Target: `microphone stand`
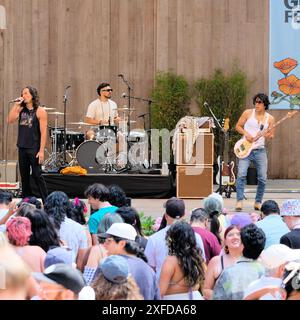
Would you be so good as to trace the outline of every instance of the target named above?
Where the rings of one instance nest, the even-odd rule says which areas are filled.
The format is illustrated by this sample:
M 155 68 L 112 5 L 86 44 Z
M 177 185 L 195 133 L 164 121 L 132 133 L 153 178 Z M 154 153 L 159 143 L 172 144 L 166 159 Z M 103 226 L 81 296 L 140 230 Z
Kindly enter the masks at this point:
M 124 95 L 124 99 L 126 97 L 128 100 L 128 107 L 129 111 L 128 114 L 127 129 L 128 133 L 127 142 L 127 162 L 126 169 L 128 170 L 130 169 L 129 160 L 128 154 L 130 145 L 129 144 L 129 139 L 131 128 L 131 91 L 133 91 L 133 89 L 129 82 L 125 79 L 123 75 L 119 75 L 124 83 L 126 84 L 127 88 L 128 95 Z
M 152 127 L 151 110 L 151 105 L 153 102 L 153 100 L 147 99 L 144 98 L 131 96 L 130 98 L 133 99 L 140 101 L 146 102 L 148 103 L 149 113 L 148 111 L 149 119 L 149 130 L 148 128 L 149 136 L 147 133 L 148 141 L 148 160 L 151 168 L 152 165 L 151 156 L 151 147 L 152 149 L 151 142 L 151 131 Z M 144 119 L 144 126 L 146 132 L 145 123 L 145 118 Z M 123 96 L 124 98 L 129 96 L 123 95 Z M 143 117 L 144 117 L 148 114 L 144 114 Z M 142 117 L 141 115 L 140 117 Z
M 223 192 L 227 196 L 225 197 L 230 198 L 231 194 L 232 191 L 236 192 L 236 187 L 228 184 L 225 186 L 222 185 L 223 158 L 224 148 L 224 141 L 225 133 L 224 129 L 209 106 L 208 103 L 204 103 L 204 104 L 208 109 L 214 120 L 214 122 L 218 128 L 219 128 L 222 133 L 222 140 L 221 145 L 219 149 L 220 150 L 218 158 L 219 158 L 219 175 L 220 173 L 219 180 L 219 186 L 217 190 L 216 189 L 216 193 L 218 193 L 222 196 Z M 244 198 L 246 199 L 245 195 Z M 229 164 L 224 164 L 227 165 Z
M 222 197 L 222 194 L 224 191 L 222 187 L 222 171 L 223 153 L 223 134 L 222 137 L 222 142 L 220 148 L 219 157 L 219 175 L 220 173 L 219 180 L 219 186 L 216 192 L 216 193 L 220 192 L 219 193 Z M 215 115 L 209 106 L 208 103 L 204 103 L 204 107 L 205 105 L 208 109 L 210 113 L 213 118 L 216 125 L 221 131 L 223 133 L 224 133 L 224 129 L 223 128 L 219 122 Z
M 63 97 L 64 111 L 64 142 L 63 159 L 63 163 L 64 165 L 68 164 L 66 162 L 66 125 L 67 121 L 66 114 L 67 100 L 68 102 L 67 94 L 67 90 L 71 87 L 70 85 L 65 88 L 65 93 Z

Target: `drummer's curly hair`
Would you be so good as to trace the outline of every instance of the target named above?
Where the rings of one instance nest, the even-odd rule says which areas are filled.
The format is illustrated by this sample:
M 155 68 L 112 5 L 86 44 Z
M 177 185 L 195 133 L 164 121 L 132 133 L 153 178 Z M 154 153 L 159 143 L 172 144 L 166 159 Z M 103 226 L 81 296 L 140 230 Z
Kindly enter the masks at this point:
M 106 87 L 111 85 L 108 83 L 104 83 L 106 82 L 102 83 L 97 87 L 97 92 L 100 97 L 100 93 L 101 89 L 105 88 Z

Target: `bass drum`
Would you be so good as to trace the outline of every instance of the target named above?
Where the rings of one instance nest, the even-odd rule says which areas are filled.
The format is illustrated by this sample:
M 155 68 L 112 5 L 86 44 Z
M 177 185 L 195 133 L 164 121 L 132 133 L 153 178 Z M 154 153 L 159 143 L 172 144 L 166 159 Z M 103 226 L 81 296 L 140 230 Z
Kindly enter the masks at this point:
M 100 171 L 99 165 L 97 161 L 97 160 L 96 156 L 98 148 L 102 145 L 97 141 L 91 140 L 89 140 L 80 144 L 76 151 L 76 159 L 79 165 L 84 168 L 90 173 L 95 173 Z

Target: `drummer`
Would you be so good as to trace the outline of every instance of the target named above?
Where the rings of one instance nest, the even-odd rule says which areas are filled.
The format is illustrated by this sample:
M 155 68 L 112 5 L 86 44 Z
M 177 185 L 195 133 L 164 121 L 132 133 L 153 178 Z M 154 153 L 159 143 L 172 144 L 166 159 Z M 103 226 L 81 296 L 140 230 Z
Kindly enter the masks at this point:
M 97 125 L 105 125 L 103 126 L 112 125 L 117 125 L 120 120 L 118 116 L 117 109 L 117 105 L 111 98 L 113 89 L 111 87 L 109 83 L 101 83 L 97 88 L 98 98 L 89 104 L 85 120 L 86 123 Z

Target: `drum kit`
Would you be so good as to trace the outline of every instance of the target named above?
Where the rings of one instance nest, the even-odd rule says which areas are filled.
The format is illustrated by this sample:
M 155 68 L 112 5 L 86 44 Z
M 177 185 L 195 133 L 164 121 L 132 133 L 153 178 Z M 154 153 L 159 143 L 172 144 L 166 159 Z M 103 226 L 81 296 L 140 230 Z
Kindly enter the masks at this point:
M 148 137 L 146 131 L 141 129 L 131 130 L 128 135 L 126 125 L 122 126 L 123 123 L 127 123 L 126 116 L 128 109 L 119 107 L 118 111 L 121 116 L 119 127 L 112 125 L 105 125 L 97 126 L 82 121 L 76 122 L 69 122 L 67 127 L 77 127 L 77 130 L 66 129 L 66 149 L 67 159 L 65 164 L 64 157 L 64 128 L 58 125 L 58 117 L 65 113 L 53 111 L 53 108 L 44 108 L 49 112 L 49 116 L 55 116 L 55 125 L 49 127 L 49 135 L 51 139 L 51 153 L 48 152 L 48 156 L 43 165 L 44 172 L 58 172 L 61 167 L 66 166 L 80 166 L 86 169 L 90 173 L 119 173 L 124 172 L 134 167 L 134 169 L 144 164 L 148 156 Z M 133 150 L 139 149 L 139 156 L 137 161 L 135 156 L 129 155 L 128 145 Z M 136 123 L 136 121 L 130 121 L 130 125 Z M 130 158 L 130 165 L 128 160 Z

